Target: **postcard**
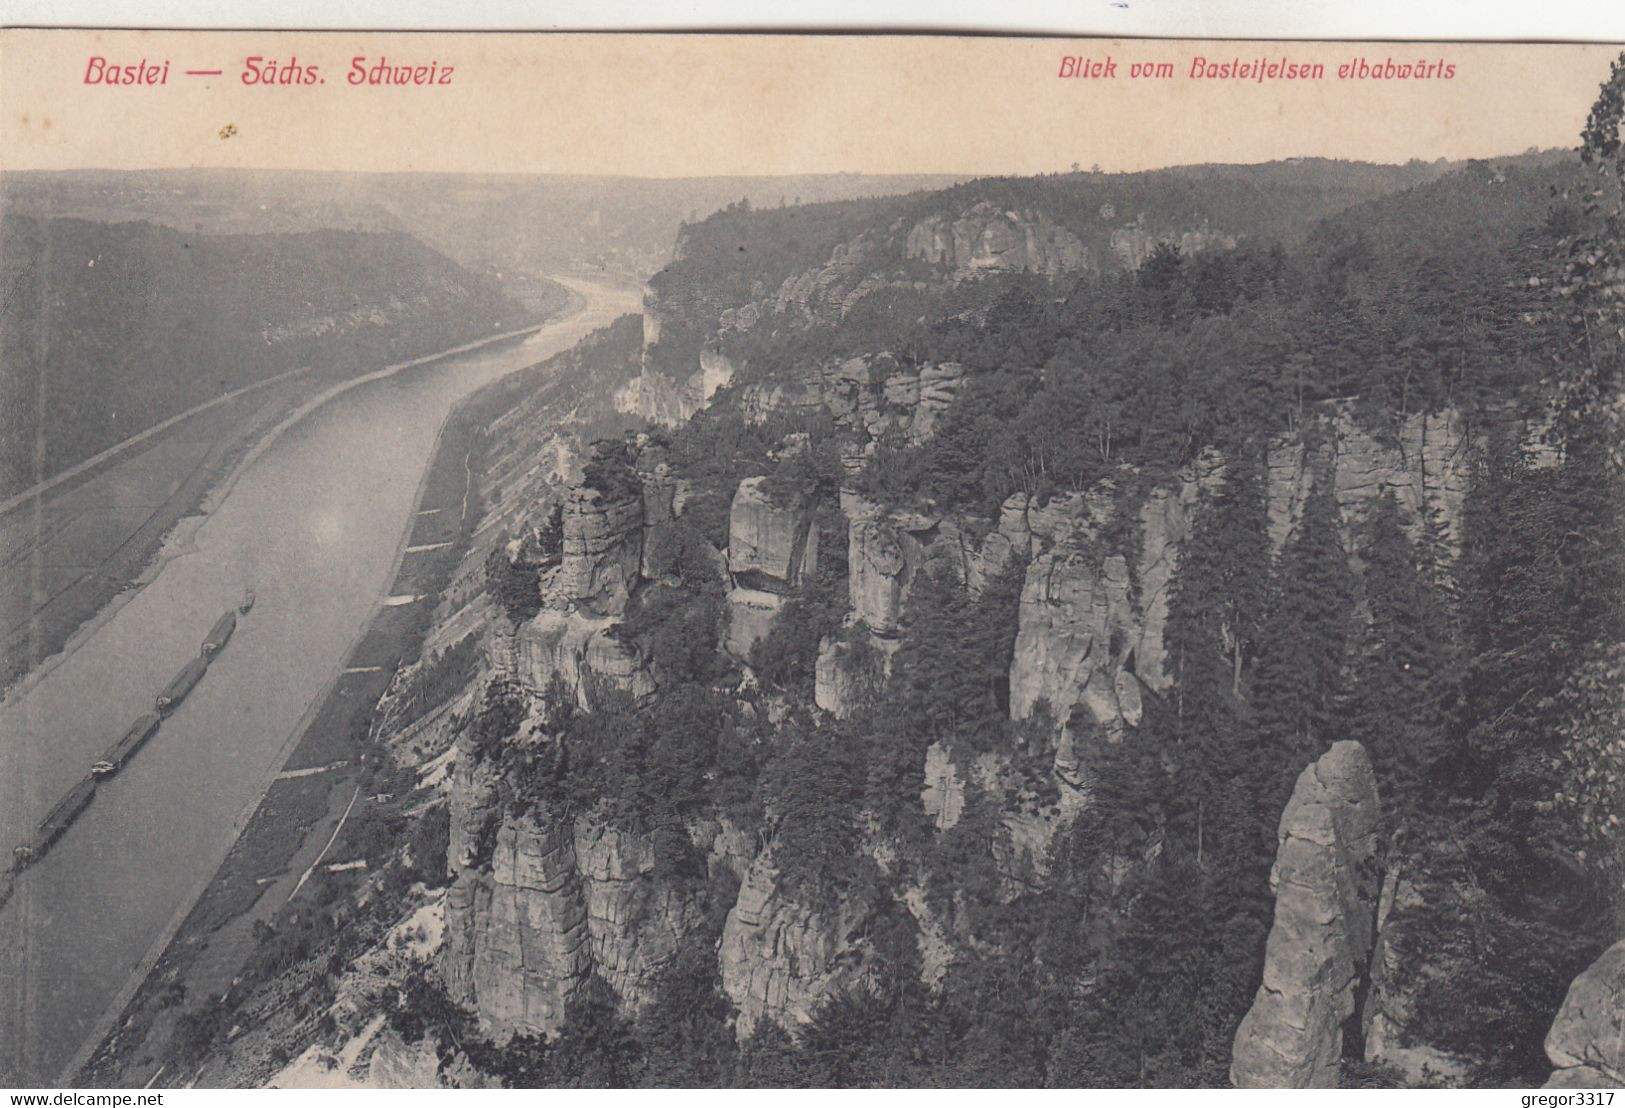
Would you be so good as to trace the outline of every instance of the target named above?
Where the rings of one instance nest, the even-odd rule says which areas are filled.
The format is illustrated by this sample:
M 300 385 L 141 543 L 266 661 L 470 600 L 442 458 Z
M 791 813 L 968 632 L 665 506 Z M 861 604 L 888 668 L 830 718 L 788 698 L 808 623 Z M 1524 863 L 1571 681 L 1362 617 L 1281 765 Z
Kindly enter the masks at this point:
M 0 1084 L 20 1089 L 963 1088 L 1613 1088 L 1624 1084 L 1625 816 L 1624 53 L 1619 45 L 1258 41 L 914 35 L 9 30 L 0 32 L 0 907 Z

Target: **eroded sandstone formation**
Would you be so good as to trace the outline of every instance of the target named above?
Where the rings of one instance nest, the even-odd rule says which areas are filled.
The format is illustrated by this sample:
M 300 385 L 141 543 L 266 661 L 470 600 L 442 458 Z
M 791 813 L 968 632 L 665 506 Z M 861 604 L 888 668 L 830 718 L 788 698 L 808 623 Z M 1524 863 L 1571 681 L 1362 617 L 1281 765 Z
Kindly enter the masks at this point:
M 512 640 L 513 661 L 510 670 L 525 690 L 535 696 L 546 691 L 556 678 L 582 708 L 592 708 L 595 695 L 610 688 L 641 698 L 654 693 L 654 683 L 636 650 L 613 633 L 616 622 L 608 618 L 596 618 L 583 614 L 545 610 L 519 627 Z
M 723 645 L 727 653 L 737 660 L 748 664 L 754 647 L 770 633 L 786 602 L 782 595 L 755 589 L 734 588 L 727 594 L 727 622 Z
M 481 773 L 459 768 L 453 793 L 453 839 L 456 878 L 447 895 L 442 970 L 449 994 L 478 1014 L 483 1026 L 499 1041 L 515 1034 L 550 1035 L 562 1024 L 566 1005 L 593 972 L 616 994 L 624 1010 L 632 1013 L 653 1000 L 656 977 L 690 933 L 703 924 L 703 901 L 697 888 L 658 873 L 650 840 L 586 816 L 560 820 L 534 808 L 521 815 L 507 814 L 459 794 L 465 784 L 476 784 Z M 489 842 L 489 857 L 479 846 Z
M 927 816 L 938 830 L 948 830 L 957 825 L 963 814 L 965 802 L 965 781 L 951 759 L 947 750 L 940 742 L 934 742 L 927 748 L 924 772 L 925 784 L 921 794 L 922 806 Z
M 1545 1040 L 1546 1054 L 1556 1068 L 1547 1083 L 1547 1088 L 1592 1089 L 1625 1088 L 1625 939 L 1606 950 L 1589 968 L 1574 980 Z
M 801 902 L 781 887 L 778 872 L 768 852 L 752 863 L 741 885 L 736 903 L 727 916 L 718 952 L 723 990 L 738 1010 L 736 1032 L 741 1040 L 748 1038 L 763 1019 L 791 1028 L 808 1021 L 821 1002 L 866 980 L 869 969 L 866 947 L 860 938 L 847 941 L 854 915 L 862 906 L 844 899 L 838 907 L 814 907 Z
M 997 528 L 978 537 L 958 520 L 936 513 L 887 508 L 851 493 L 842 493 L 842 506 L 848 520 L 848 584 L 852 616 L 879 637 L 894 638 L 902 633 L 905 601 L 918 574 L 929 571 L 943 571 L 977 595 L 1029 546 L 1026 515 L 1018 501 L 1007 501 Z
M 721 349 L 715 337 L 705 341 L 692 362 L 676 366 L 649 356 L 661 337 L 664 316 L 671 316 L 685 321 L 693 318 L 717 320 L 727 308 L 723 304 L 711 302 L 686 302 L 668 290 L 666 297 L 646 296 L 644 308 L 645 354 L 641 371 L 633 389 L 629 390 L 629 407 L 645 420 L 663 426 L 675 426 L 687 420 L 705 407 L 717 391 L 731 381 L 737 368 Z M 737 327 L 738 311 L 733 316 Z
M 674 956 L 686 936 L 704 924 L 703 903 L 695 888 L 657 876 L 654 846 L 646 836 L 637 835 L 585 818 L 574 821 L 574 849 L 577 868 L 581 874 L 593 968 L 621 1000 L 625 1010 L 633 1012 L 652 1001 L 655 977 Z
M 1005 211 L 983 200 L 957 217 L 934 215 L 914 225 L 907 234 L 906 255 L 955 270 L 973 272 L 1034 272 L 1052 276 L 1060 273 L 1084 269 L 1092 265 L 1089 249 L 1073 231 L 1056 223 L 1040 210 Z
M 859 434 L 868 445 L 892 433 L 917 446 L 932 437 L 966 377 L 964 369 L 958 362 L 909 366 L 887 352 L 878 352 L 787 371 L 768 382 L 753 383 L 740 389 L 739 408 L 745 416 L 759 423 L 774 413 L 827 410 L 839 428 Z
M 1114 229 L 1110 237 L 1111 251 L 1125 267 L 1132 270 L 1140 268 L 1159 245 L 1167 244 L 1177 247 L 1181 256 L 1188 257 L 1205 250 L 1218 249 L 1225 250 L 1233 248 L 1238 242 L 1236 236 L 1211 228 L 1205 221 L 1200 227 L 1184 229 L 1176 233 L 1153 233 L 1146 225 L 1141 217 L 1131 225 Z
M 816 571 L 818 540 L 813 518 L 814 500 L 798 489 L 775 489 L 766 477 L 756 477 L 741 481 L 731 502 L 727 559 L 729 575 L 734 587 L 728 593 L 724 648 L 733 658 L 748 663 L 753 647 L 769 634 L 786 601 L 785 597 Z
M 815 668 L 815 705 L 839 719 L 849 718 L 866 696 L 879 689 L 886 675 L 889 653 L 898 644 L 877 639 L 861 626 L 846 629 L 843 637 L 827 637 L 821 640 Z
M 800 490 L 773 490 L 767 478 L 755 477 L 740 481 L 731 505 L 729 524 L 728 568 L 739 586 L 781 593 L 795 588 L 817 568 L 817 533 L 813 525 L 813 502 Z
M 1360 426 L 1350 411 L 1339 410 L 1323 424 L 1323 434 L 1314 449 L 1308 452 L 1302 437 L 1279 437 L 1269 449 L 1268 476 L 1271 545 L 1279 550 L 1301 518 L 1316 473 L 1331 474 L 1334 495 L 1346 524 L 1357 520 L 1365 504 L 1385 491 L 1392 491 L 1412 525 L 1436 515 L 1444 541 L 1454 543 L 1471 473 L 1471 445 L 1462 416 L 1452 411 L 1435 414 L 1412 413 L 1391 437 L 1380 438 Z
M 570 831 L 560 824 L 527 817 L 502 820 L 496 830 L 490 859 L 470 858 L 477 864 L 461 870 L 448 894 L 443 972 L 449 995 L 477 1012 L 483 1025 L 499 1040 L 518 1034 L 548 1034 L 560 1027 L 568 1000 L 585 981 L 592 967 L 585 901 Z
M 1301 773 L 1278 826 L 1278 855 L 1270 878 L 1276 897 L 1274 922 L 1267 941 L 1262 982 L 1234 1040 L 1231 1080 L 1236 1088 L 1319 1088 L 1336 1086 L 1343 1049 L 1343 1026 L 1354 1013 L 1372 954 L 1380 879 L 1378 793 L 1369 757 L 1359 742 L 1341 741 Z
M 1010 712 L 1013 719 L 1029 719 L 1045 703 L 1058 730 L 1054 769 L 1069 801 L 1090 787 L 1084 771 L 1088 742 L 1121 740 L 1142 721 L 1144 687 L 1165 688 L 1162 635 L 1167 616 L 1167 594 L 1198 487 L 1194 473 L 1172 488 L 1157 488 L 1145 496 L 1136 515 L 1138 529 L 1112 528 L 1118 513 L 1134 509 L 1122 490 L 1107 483 L 1091 494 L 1056 497 L 1026 510 L 1032 552 L 1021 591 L 1017 637 L 1010 673 Z
M 588 467 L 597 467 L 598 481 L 586 480 L 570 489 L 564 500 L 562 558 L 542 579 L 543 598 L 550 608 L 597 617 L 614 617 L 622 613 L 639 577 L 643 550 L 644 513 L 641 480 L 629 464 L 617 452 L 621 446 L 601 443 Z

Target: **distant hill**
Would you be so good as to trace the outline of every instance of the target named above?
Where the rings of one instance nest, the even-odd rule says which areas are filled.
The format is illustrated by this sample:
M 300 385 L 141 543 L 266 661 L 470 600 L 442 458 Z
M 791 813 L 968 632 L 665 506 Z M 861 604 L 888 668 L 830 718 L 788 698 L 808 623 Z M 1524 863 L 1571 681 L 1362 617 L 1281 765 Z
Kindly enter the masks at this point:
M 1532 153 L 1488 162 L 1387 165 L 1305 158 L 1254 165 L 1203 165 L 1124 174 L 1078 172 L 1026 178 L 983 178 L 911 194 L 766 209 L 735 203 L 681 229 L 674 261 L 649 281 L 659 307 L 650 364 L 668 376 L 687 376 L 705 344 L 738 362 L 783 357 L 786 322 L 814 316 L 827 324 L 823 332 L 796 334 L 790 345 L 803 355 L 881 342 L 894 330 L 891 315 L 926 315 L 933 289 L 1000 274 L 1109 276 L 1137 271 L 1162 245 L 1176 248 L 1185 256 L 1251 246 L 1331 248 L 1344 238 L 1389 235 L 1410 254 L 1426 242 L 1454 250 L 1499 248 L 1500 236 L 1539 222 L 1574 158 L 1552 153 Z
M 145 222 L 103 223 L 67 218 L 42 220 L 9 213 L 0 224 L 0 286 L 6 291 L 0 322 L 0 496 L 26 488 L 178 412 L 273 374 L 304 365 L 360 371 L 522 325 L 527 315 L 493 280 L 469 271 L 405 234 L 327 230 L 298 233 L 241 235 L 191 234 Z
M 1554 209 L 1578 206 L 1578 197 L 1565 199 L 1563 193 L 1580 185 L 1583 175 L 1574 157 L 1534 156 L 1463 163 L 1437 178 L 1352 205 L 1327 220 L 1315 233 L 1321 243 L 1358 238 L 1387 250 L 1427 251 L 1441 257 L 1502 247 L 1531 226 L 1543 222 Z
M 105 221 L 147 220 L 191 232 L 301 231 L 322 228 L 409 232 L 466 266 L 499 272 L 516 269 L 534 274 L 596 268 L 645 277 L 668 262 L 675 228 L 744 198 L 757 208 L 904 193 L 950 185 L 960 177 L 836 174 L 778 177 L 654 179 L 542 175 L 352 173 L 197 169 L 191 170 L 27 172 L 0 174 L 0 183 L 11 211 L 38 216 L 74 216 Z

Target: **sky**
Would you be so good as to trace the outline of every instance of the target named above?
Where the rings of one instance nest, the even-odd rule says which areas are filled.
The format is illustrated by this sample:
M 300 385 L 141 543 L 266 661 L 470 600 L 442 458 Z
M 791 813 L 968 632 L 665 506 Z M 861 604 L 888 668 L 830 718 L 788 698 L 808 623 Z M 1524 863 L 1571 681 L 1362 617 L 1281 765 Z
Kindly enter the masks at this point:
M 1297 155 L 1388 162 L 1490 156 L 1573 145 L 1617 47 L 1598 45 L 1271 43 L 969 37 L 74 31 L 0 31 L 0 165 L 7 169 L 231 167 L 354 170 L 615 174 L 656 177 L 868 173 L 1034 174 L 1095 165 L 1112 172 L 1205 162 L 1252 163 Z M 1317 80 L 1195 79 L 1189 74 L 1197 59 L 1322 64 L 1327 76 Z M 436 68 L 434 84 L 373 86 L 348 80 L 354 58 Z M 1338 79 L 1337 67 L 1361 61 L 1453 70 L 1452 78 Z M 97 57 L 111 67 L 169 66 L 165 84 L 86 83 Z M 242 81 L 249 58 L 298 64 L 309 85 L 249 85 Z M 1061 78 L 1065 56 L 1116 63 L 1111 77 Z M 1168 62 L 1174 76 L 1134 77 L 1133 66 Z

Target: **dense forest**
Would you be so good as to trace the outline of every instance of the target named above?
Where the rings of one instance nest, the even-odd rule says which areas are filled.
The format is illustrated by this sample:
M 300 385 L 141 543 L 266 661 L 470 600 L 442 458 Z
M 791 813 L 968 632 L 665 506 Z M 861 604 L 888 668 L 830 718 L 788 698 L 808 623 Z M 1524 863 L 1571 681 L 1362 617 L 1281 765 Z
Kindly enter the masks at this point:
M 1625 694 L 1625 464 L 1621 369 L 1625 369 L 1625 58 L 1594 106 L 1577 153 L 1401 168 L 1318 162 L 974 182 L 915 196 L 760 209 L 742 201 L 685 228 L 642 322 L 630 317 L 475 402 L 491 456 L 525 454 L 502 418 L 551 388 L 577 399 L 598 440 L 567 487 L 549 487 L 479 563 L 483 608 L 404 685 L 403 719 L 469 694 L 440 737 L 456 768 L 411 795 L 436 821 L 411 850 L 372 852 L 355 911 L 439 904 L 446 935 L 436 959 L 391 980 L 378 1004 L 392 1041 L 447 1083 L 585 1087 L 1224 1087 L 1237 1079 L 1238 1039 L 1264 991 L 1282 915 L 1286 819 L 1322 761 L 1357 742 L 1378 797 L 1371 868 L 1338 879 L 1383 889 L 1348 980 L 1327 1082 L 1356 1087 L 1537 1086 L 1553 1073 L 1544 1044 L 1571 983 L 1625 932 L 1625 858 L 1619 847 Z M 731 374 L 690 420 L 646 427 L 589 399 L 590 377 L 689 376 L 703 357 L 727 358 Z M 1000 219 L 1039 229 L 1065 256 L 914 248 L 956 220 L 977 250 L 1003 233 Z M 372 1015 L 320 1032 L 333 1052 Z M 1127 229 L 1152 241 L 1120 253 L 1110 234 Z M 445 874 L 421 857 L 445 841 Z
M 506 739 L 523 707 L 481 715 L 479 750 L 502 763 L 515 811 L 583 812 L 653 840 L 657 867 L 678 882 L 715 882 L 683 828 L 717 813 L 770 842 L 782 882 L 804 902 L 861 920 L 869 970 L 862 985 L 828 999 L 793 1035 L 768 1020 L 736 1042 L 714 955 L 732 891 L 702 893 L 713 914 L 661 973 L 656 1002 L 629 1018 L 601 984 L 577 992 L 559 1036 L 473 1050 L 471 1017 L 427 991 L 402 1008 L 407 1032 L 442 1034 L 513 1084 L 1223 1086 L 1237 1025 L 1253 997 L 1271 917 L 1276 824 L 1299 770 L 1343 737 L 1365 743 L 1377 770 L 1391 859 L 1404 858 L 1426 890 L 1403 933 L 1403 956 L 1427 968 L 1410 1032 L 1465 1061 L 1466 1084 L 1538 1083 L 1547 1068 L 1540 1045 L 1568 983 L 1620 930 L 1614 786 L 1595 785 L 1594 762 L 1616 763 L 1624 560 L 1612 408 L 1619 368 L 1609 267 L 1620 214 L 1580 185 L 1616 152 L 1602 144 L 1579 166 L 1472 166 L 1320 223 L 1298 243 L 1248 239 L 1232 250 L 1188 256 L 1164 244 L 1137 270 L 1057 281 L 1020 274 L 919 293 L 909 311 L 878 314 L 858 343 L 965 366 L 970 375 L 935 436 L 923 443 L 880 441 L 857 481 L 870 498 L 989 519 L 1012 492 L 1041 500 L 1115 479 L 1153 480 L 1218 451 L 1224 475 L 1199 501 L 1170 598 L 1165 643 L 1175 688 L 1150 701 L 1132 742 L 1086 741 L 1092 802 L 1053 842 L 1041 874 L 1014 893 L 997 860 L 1001 812 L 1052 805 L 1053 723 L 1011 720 L 997 690 L 1015 645 L 1020 563 L 974 597 L 949 576 L 918 580 L 907 599 L 907 633 L 885 679 L 846 720 L 810 709 L 815 654 L 848 609 L 844 518 L 819 515 L 819 569 L 748 659 L 761 696 L 740 698 L 734 662 L 714 648 L 726 598 L 703 552 L 726 543 L 726 503 L 741 479 L 760 475 L 833 505 L 843 484 L 840 430 L 818 414 L 750 420 L 722 393 L 708 411 L 654 441 L 688 484 L 689 507 L 663 537 L 661 582 L 637 592 L 619 633 L 648 659 L 661 691 L 649 702 L 607 695 L 588 713 L 556 687 L 541 712 L 558 739 L 544 760 Z M 1266 449 L 1274 436 L 1319 434 L 1329 410 L 1345 410 L 1380 439 L 1412 414 L 1452 410 L 1483 429 L 1456 550 L 1433 519 L 1407 520 L 1391 492 L 1346 521 L 1325 481 L 1310 490 L 1300 523 L 1278 553 L 1267 542 Z M 965 756 L 1005 751 L 1016 796 L 970 795 L 954 829 L 938 832 L 919 808 L 919 768 L 933 742 Z M 960 927 L 966 950 L 928 987 L 902 890 L 914 883 Z M 780 366 L 841 353 L 790 329 L 754 350 L 745 380 L 769 381 Z M 1362 1063 L 1355 1042 L 1344 1071 L 1349 1084 L 1398 1083 L 1398 1071 Z M 752 226 L 781 227 L 793 215 L 772 212 Z M 1114 874 L 1103 858 L 1143 860 Z M 750 294 L 732 270 L 725 291 Z M 519 694 L 493 687 L 491 706 Z

